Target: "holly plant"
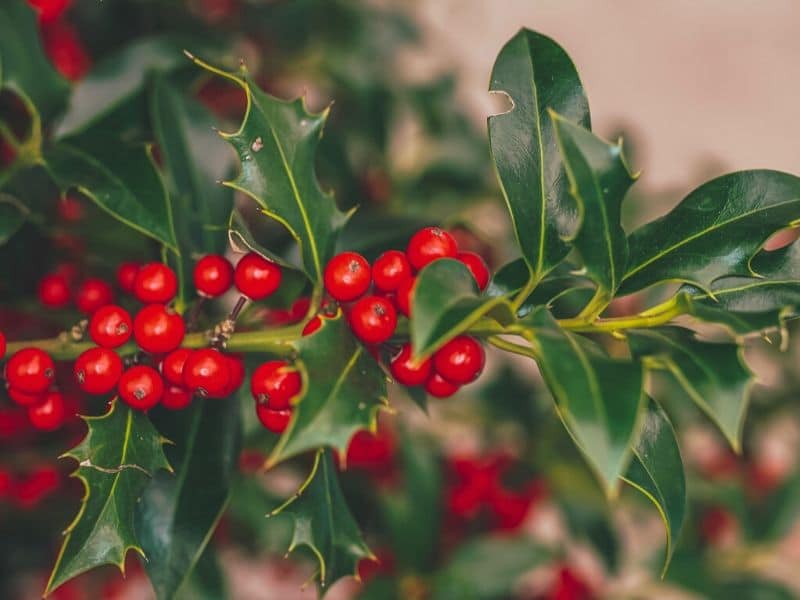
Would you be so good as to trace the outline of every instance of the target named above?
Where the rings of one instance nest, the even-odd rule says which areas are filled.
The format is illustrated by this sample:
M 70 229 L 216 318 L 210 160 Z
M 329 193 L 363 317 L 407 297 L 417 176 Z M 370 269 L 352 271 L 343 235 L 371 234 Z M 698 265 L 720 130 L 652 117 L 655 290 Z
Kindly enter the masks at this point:
M 512 397 L 501 390 L 488 401 L 497 406 L 524 401 L 539 376 L 554 412 L 574 445 L 573 466 L 591 471 L 589 487 L 613 506 L 627 485 L 656 507 L 667 534 L 659 574 L 667 571 L 689 511 L 684 467 L 672 415 L 693 404 L 738 454 L 753 380 L 742 349 L 759 336 L 785 337 L 800 297 L 799 241 L 768 252 L 763 246 L 775 233 L 800 223 L 800 179 L 788 173 L 759 169 L 722 175 L 696 188 L 663 216 L 634 228 L 622 228 L 623 202 L 638 177 L 621 144 L 593 134 L 587 93 L 567 52 L 549 37 L 523 28 L 502 47 L 492 69 L 489 90 L 506 98 L 508 111 L 488 117 L 489 150 L 481 166 L 466 158 L 460 175 L 390 175 L 382 136 L 366 128 L 351 147 L 348 126 L 357 130 L 363 106 L 344 92 L 335 105 L 312 110 L 306 98 L 284 99 L 262 75 L 281 66 L 249 68 L 247 60 L 232 60 L 231 39 L 173 31 L 133 40 L 95 42 L 108 57 L 93 64 L 47 3 L 5 0 L 0 7 L 0 211 L 5 317 L 0 342 L 7 399 L 33 429 L 57 434 L 77 411 L 84 414 L 78 443 L 63 453 L 84 490 L 79 508 L 66 525 L 43 594 L 48 595 L 82 573 L 109 563 L 123 569 L 130 551 L 139 555 L 158 598 L 179 597 L 209 573 L 209 544 L 227 510 L 235 512 L 245 494 L 257 493 L 262 521 L 284 515 L 288 548 L 310 551 L 320 592 L 380 557 L 361 532 L 363 503 L 346 478 L 356 439 L 364 443 L 396 411 L 427 411 L 479 380 L 487 361 L 511 354 L 527 374 Z M 426 208 L 424 193 L 457 197 L 463 184 L 480 194 L 493 187 L 475 174 L 493 166 L 516 244 L 510 260 L 497 268 L 477 250 L 468 225 L 447 218 L 448 209 Z M 517 537 L 510 541 L 487 539 L 464 546 L 430 579 L 434 597 L 507 597 L 508 589 L 464 586 L 473 569 L 518 570 L 545 560 L 543 548 Z M 402 442 L 409 496 L 385 497 L 388 530 L 399 537 L 421 517 L 411 509 L 443 476 L 439 459 L 405 431 Z M 500 481 L 511 464 L 501 456 L 484 463 L 450 465 L 458 480 L 452 506 L 489 506 L 500 528 L 516 522 L 515 496 L 502 487 L 489 490 L 480 481 Z M 302 473 L 294 492 L 275 499 L 237 484 L 241 445 L 259 449 L 251 470 L 269 477 L 288 465 Z M 464 121 L 440 112 L 432 90 L 423 92 L 432 135 L 452 140 L 440 153 L 472 139 Z M 316 55 L 334 65 L 292 64 L 338 81 L 345 63 Z M 406 569 L 422 574 L 431 545 L 402 555 Z M 90 246 L 89 261 L 52 264 Z M 385 202 L 379 185 L 393 177 L 402 182 Z M 418 406 L 393 406 L 401 385 Z M 240 27 L 259 28 L 255 2 L 249 10 Z M 352 175 L 364 161 L 373 161 L 366 181 Z M 18 339 L 19 330 L 40 332 L 40 339 Z M 23 299 L 35 287 L 38 307 Z

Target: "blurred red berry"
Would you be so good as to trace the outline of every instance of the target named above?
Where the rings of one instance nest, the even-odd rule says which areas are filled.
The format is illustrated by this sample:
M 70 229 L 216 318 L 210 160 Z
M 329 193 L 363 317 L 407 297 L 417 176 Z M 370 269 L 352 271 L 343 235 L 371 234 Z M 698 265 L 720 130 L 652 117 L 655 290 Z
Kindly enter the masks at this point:
M 417 279 L 413 277 L 402 282 L 396 291 L 395 302 L 400 312 L 407 317 L 410 317 L 414 285 Z
M 212 298 L 220 296 L 229 290 L 233 282 L 234 269 L 230 262 L 223 256 L 214 254 L 210 254 L 205 256 L 198 261 L 194 267 L 193 278 L 195 287 L 200 295 Z
M 567 566 L 563 566 L 559 570 L 554 584 L 545 597 L 545 600 L 590 600 L 595 597 L 590 587 L 571 569 Z
M 425 383 L 425 388 L 429 395 L 442 399 L 449 397 L 456 393 L 459 389 L 460 386 L 443 378 L 437 373 L 433 373 L 427 380 Z
M 289 424 L 292 414 L 291 409 L 281 410 L 276 410 L 270 409 L 267 405 L 257 403 L 256 408 L 257 416 L 259 420 L 265 428 L 274 433 L 279 434 L 283 433 Z
M 371 283 L 371 270 L 369 264 L 363 256 L 354 252 L 343 252 L 331 258 L 326 267 L 324 273 L 324 284 L 329 295 L 339 302 L 349 302 L 361 297 L 368 290 Z
M 104 280 L 97 278 L 88 278 L 79 287 L 76 293 L 75 300 L 77 308 L 85 314 L 90 315 L 102 307 L 113 302 L 114 293 L 112 287 Z
M 188 390 L 180 386 L 170 384 L 165 387 L 161 400 L 161 405 L 170 410 L 181 410 L 187 408 L 191 403 L 193 396 Z
M 412 348 L 410 344 L 406 343 L 398 354 L 392 358 L 390 365 L 390 371 L 397 382 L 403 385 L 411 387 L 424 385 L 431 374 L 432 364 L 430 358 L 417 362 L 412 361 Z
M 57 70 L 67 79 L 73 81 L 79 80 L 87 73 L 91 66 L 91 60 L 75 28 L 65 22 L 57 21 L 44 24 L 41 30 L 44 48 L 46 53 Z
M 27 0 L 29 5 L 36 11 L 41 22 L 49 22 L 58 19 L 69 7 L 72 0 Z
M 420 270 L 433 261 L 440 258 L 455 258 L 458 251 L 455 239 L 447 232 L 437 227 L 427 227 L 414 234 L 408 244 L 406 254 L 410 263 L 416 270 Z
M 134 281 L 134 294 L 141 303 L 157 303 L 164 304 L 172 300 L 177 293 L 178 285 L 176 274 L 168 265 L 157 262 L 152 262 L 144 265 L 140 268 Z
M 455 384 L 465 384 L 475 381 L 481 373 L 485 364 L 485 353 L 480 343 L 474 338 L 464 335 L 459 335 L 448 342 L 441 348 L 434 353 L 433 364 L 436 371 L 439 375 Z
M 166 381 L 176 386 L 183 386 L 183 376 L 184 366 L 187 359 L 193 350 L 186 348 L 179 348 L 166 355 L 161 363 L 161 373 Z
M 67 195 L 60 198 L 57 203 L 57 209 L 59 217 L 64 221 L 71 223 L 78 222 L 84 217 L 85 211 L 82 202 L 76 197 Z
M 27 394 L 41 394 L 47 390 L 55 378 L 55 365 L 51 357 L 41 349 L 35 348 L 25 348 L 18 351 L 11 356 L 5 366 L 5 377 L 9 386 Z
M 37 430 L 46 431 L 52 431 L 60 428 L 64 421 L 66 416 L 65 405 L 63 395 L 57 391 L 53 391 L 46 394 L 42 402 L 28 407 L 28 417 L 31 423 Z
M 133 262 L 122 262 L 117 269 L 116 276 L 117 284 L 121 290 L 127 293 L 133 293 L 134 291 L 136 278 L 141 266 L 139 263 Z
M 307 322 L 302 331 L 302 336 L 308 336 L 319 330 L 322 325 L 322 319 L 319 315 L 315 315 L 312 319 Z
M 33 406 L 43 401 L 47 392 L 44 392 L 36 394 L 29 394 L 21 391 L 13 387 L 9 387 L 8 392 L 9 398 L 16 404 L 23 407 Z
M 57 274 L 49 274 L 41 278 L 38 285 L 37 293 L 40 303 L 44 306 L 50 308 L 63 308 L 70 304 L 71 298 L 71 294 L 69 282 L 63 275 Z
M 457 253 L 456 258 L 466 266 L 472 274 L 478 286 L 481 291 L 485 290 L 488 285 L 490 278 L 489 268 L 481 256 L 476 253 L 466 251 Z

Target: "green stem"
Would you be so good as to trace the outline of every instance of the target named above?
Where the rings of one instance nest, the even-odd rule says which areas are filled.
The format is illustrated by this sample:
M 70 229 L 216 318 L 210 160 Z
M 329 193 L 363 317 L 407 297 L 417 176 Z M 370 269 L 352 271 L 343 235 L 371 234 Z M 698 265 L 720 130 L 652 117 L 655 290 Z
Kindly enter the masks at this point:
M 527 299 L 531 295 L 538 285 L 541 280 L 541 276 L 535 275 L 531 272 L 531 276 L 526 284 L 519 292 L 511 304 L 514 314 L 516 314 Z
M 661 304 L 634 316 L 600 319 L 587 323 L 584 319 L 576 318 L 559 320 L 558 322 L 561 327 L 572 331 L 588 333 L 592 332 L 605 333 L 627 329 L 656 327 L 667 323 L 676 317 L 687 313 L 688 307 L 682 296 L 676 296 Z
M 496 336 L 492 336 L 487 339 L 489 344 L 499 349 L 512 353 L 535 359 L 536 358 L 531 347 L 515 343 Z

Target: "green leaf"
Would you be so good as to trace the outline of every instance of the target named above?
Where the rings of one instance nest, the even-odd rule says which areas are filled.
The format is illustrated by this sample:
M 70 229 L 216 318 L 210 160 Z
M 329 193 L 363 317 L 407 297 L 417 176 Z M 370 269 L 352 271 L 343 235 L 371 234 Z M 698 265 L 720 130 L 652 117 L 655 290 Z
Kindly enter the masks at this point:
M 59 75 L 45 55 L 41 43 L 35 13 L 25 0 L 4 0 L 0 5 L 0 89 L 9 89 L 31 102 L 42 117 L 49 118 L 62 108 L 69 92 L 69 83 Z
M 290 516 L 295 526 L 289 552 L 300 546 L 306 546 L 318 559 L 320 587 L 324 590 L 343 577 L 356 575 L 358 563 L 362 559 L 375 558 L 363 540 L 361 533 L 347 505 L 339 484 L 337 473 L 330 451 L 319 450 L 309 477 L 294 496 L 267 516 L 280 514 Z
M 566 174 L 557 146 L 555 128 L 546 111 L 551 109 L 586 128 L 590 126 L 588 102 L 574 65 L 564 50 L 548 37 L 523 28 L 499 52 L 492 72 L 490 91 L 506 93 L 514 105 L 508 112 L 489 117 L 488 128 L 492 155 L 522 253 L 535 280 L 539 280 L 568 254 L 570 247 L 565 240 L 575 233 L 577 216 L 573 201 L 569 197 Z
M 689 396 L 718 426 L 735 451 L 741 451 L 741 434 L 752 383 L 752 374 L 744 362 L 742 346 L 734 343 L 713 343 L 699 340 L 691 330 L 675 327 L 664 327 L 659 329 L 628 331 L 628 338 L 632 354 L 645 361 L 648 366 L 665 370 L 672 374 Z
M 755 577 L 746 579 L 740 576 L 719 585 L 715 591 L 714 598 L 745 598 L 748 600 L 794 600 L 796 597 L 796 593 L 781 582 L 764 579 L 759 579 Z
M 652 399 L 645 414 L 637 443 L 633 450 L 633 456 L 624 480 L 643 494 L 655 505 L 664 523 L 666 531 L 666 542 L 665 559 L 662 571 L 662 578 L 668 567 L 683 525 L 687 503 L 685 473 L 678 445 L 673 427 L 666 414 Z
M 582 258 L 586 275 L 598 285 L 595 300 L 588 308 L 592 311 L 588 316 L 594 318 L 607 306 L 620 284 L 625 271 L 628 257 L 628 243 L 621 225 L 621 204 L 626 193 L 635 180 L 625 162 L 622 151 L 622 143 L 609 144 L 582 127 L 573 124 L 551 111 L 551 115 L 570 186 L 570 192 L 575 199 L 582 214 L 581 225 L 573 241 Z
M 607 496 L 616 496 L 616 483 L 627 467 L 638 418 L 643 399 L 643 370 L 640 363 L 613 359 L 606 356 L 587 340 L 563 330 L 546 310 L 539 309 L 526 318 L 525 324 L 531 328 L 524 335 L 531 343 L 535 357 L 546 383 L 555 399 L 557 411 L 565 426 L 599 479 Z
M 484 317 L 492 318 L 502 325 L 514 321 L 514 312 L 506 297 L 501 296 L 495 297 L 479 296 L 476 282 L 471 273 L 462 262 L 452 259 L 439 259 L 430 264 L 419 273 L 414 288 L 412 302 L 410 332 L 415 356 L 427 357 L 449 340 L 466 330 Z
M 83 417 L 88 426 L 88 433 L 81 443 L 63 455 L 75 459 L 79 465 L 73 476 L 81 480 L 86 491 L 79 513 L 66 530 L 66 535 L 45 591 L 46 595 L 68 580 L 94 567 L 105 564 L 113 564 L 124 570 L 125 555 L 132 548 L 144 556 L 134 528 L 136 505 L 145 487 L 159 469 L 172 470 L 161 448 L 166 440 L 158 433 L 144 413 L 131 409 L 119 401 L 114 401 L 106 414 L 100 417 Z
M 284 225 L 299 244 L 305 272 L 317 286 L 321 286 L 324 267 L 333 253 L 337 233 L 349 216 L 339 210 L 332 195 L 323 192 L 316 178 L 315 171 L 316 151 L 329 110 L 316 114 L 309 113 L 302 98 L 289 102 L 277 99 L 261 91 L 244 68 L 237 74 L 220 71 L 194 58 L 196 63 L 210 71 L 233 81 L 245 91 L 248 102 L 246 114 L 238 132 L 222 135 L 234 148 L 241 163 L 241 174 L 235 179 L 224 184 L 248 195 L 256 201 L 264 214 Z
M 160 242 L 171 249 L 177 250 L 177 242 L 172 221 L 172 215 L 168 195 L 147 149 L 140 146 L 129 145 L 103 132 L 92 131 L 78 138 L 71 138 L 54 145 L 45 152 L 45 166 L 53 179 L 62 191 L 77 189 L 114 217 L 138 231 Z
M 446 566 L 435 578 L 432 600 L 499 600 L 514 596 L 515 585 L 521 576 L 552 559 L 552 552 L 532 540 L 522 537 L 486 537 L 477 539 L 459 547 Z
M 24 205 L 11 195 L 0 193 L 0 246 L 4 245 L 22 226 L 25 222 L 29 212 L 26 206 Z
M 751 259 L 774 232 L 800 219 L 800 178 L 776 171 L 756 170 L 732 173 L 707 182 L 692 192 L 675 208 L 664 216 L 636 230 L 629 236 L 630 260 L 621 291 L 630 293 L 662 281 L 683 281 L 705 289 L 717 278 L 732 275 L 753 275 L 747 270 Z
M 240 441 L 239 402 L 234 398 L 223 401 L 196 399 L 190 408 L 182 411 L 160 411 L 153 414 L 161 431 L 175 443 L 166 449 L 169 460 L 175 468 L 175 475 L 159 473 L 146 489 L 137 512 L 136 529 L 144 552 L 148 559 L 145 565 L 149 578 L 159 598 L 173 598 L 186 583 L 202 555 L 228 501 L 233 478 L 237 471 Z
M 321 328 L 311 336 L 303 337 L 293 343 L 299 356 L 296 365 L 302 376 L 304 393 L 294 408 L 291 421 L 270 455 L 267 465 L 271 466 L 303 452 L 322 447 L 330 447 L 345 452 L 352 436 L 361 429 L 375 430 L 377 412 L 387 405 L 386 384 L 388 378 L 363 345 L 356 341 L 340 311 L 335 319 L 323 319 Z

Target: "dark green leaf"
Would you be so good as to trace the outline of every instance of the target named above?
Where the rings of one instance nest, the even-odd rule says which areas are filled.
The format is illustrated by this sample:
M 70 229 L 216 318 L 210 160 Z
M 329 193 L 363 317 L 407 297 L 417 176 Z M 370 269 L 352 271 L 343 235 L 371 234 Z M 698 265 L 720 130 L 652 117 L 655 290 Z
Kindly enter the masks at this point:
M 738 578 L 726 582 L 718 586 L 714 595 L 715 598 L 740 598 L 750 600 L 795 600 L 797 596 L 793 591 L 780 582 L 758 579 L 754 578 L 750 579 Z
M 489 317 L 504 325 L 514 320 L 514 312 L 505 296 L 495 297 L 479 296 L 476 282 L 471 273 L 462 262 L 452 259 L 441 259 L 433 262 L 423 269 L 418 276 L 414 288 L 412 301 L 410 333 L 415 355 L 425 357 L 484 317 Z
M 569 253 L 569 244 L 564 240 L 575 233 L 577 216 L 573 201 L 569 197 L 566 175 L 557 146 L 554 126 L 547 113 L 548 108 L 554 110 L 569 120 L 586 128 L 590 127 L 588 102 L 574 65 L 561 47 L 549 38 L 524 28 L 506 44 L 498 55 L 492 72 L 490 91 L 506 93 L 514 104 L 508 112 L 490 117 L 488 123 L 492 155 L 522 253 L 535 279 L 540 279 Z
M 63 455 L 77 460 L 79 465 L 74 475 L 84 483 L 86 491 L 80 511 L 69 527 L 46 589 L 47 594 L 70 579 L 92 568 L 105 564 L 114 564 L 123 570 L 126 553 L 131 548 L 144 555 L 134 528 L 136 506 L 145 487 L 159 469 L 172 470 L 161 447 L 166 440 L 154 428 L 145 414 L 131 409 L 119 401 L 115 401 L 107 413 L 100 417 L 83 417 L 88 426 L 88 433 L 81 443 Z
M 339 484 L 331 452 L 320 450 L 317 454 L 312 471 L 308 479 L 293 497 L 269 515 L 280 514 L 290 516 L 294 523 L 294 531 L 289 553 L 299 546 L 307 546 L 318 559 L 320 585 L 324 590 L 343 577 L 356 575 L 358 561 L 374 557 L 364 542 L 357 524 L 347 506 Z
M 387 404 L 385 374 L 363 345 L 356 341 L 341 313 L 336 318 L 324 319 L 321 328 L 311 336 L 303 337 L 294 343 L 299 358 L 296 365 L 302 374 L 304 393 L 294 408 L 292 419 L 271 454 L 268 464 L 272 465 L 306 451 L 322 447 L 330 447 L 345 452 L 351 438 L 359 429 L 375 429 L 377 412 Z
M 656 507 L 665 525 L 666 531 L 666 548 L 662 576 L 667 569 L 683 525 L 687 504 L 685 475 L 682 461 L 674 430 L 667 416 L 661 408 L 651 400 L 640 430 L 639 439 L 633 450 L 633 456 L 627 472 L 623 479 L 646 496 Z
M 632 353 L 652 367 L 664 369 L 671 373 L 695 403 L 716 423 L 736 452 L 741 450 L 741 433 L 753 377 L 743 360 L 743 349 L 736 343 L 712 343 L 699 340 L 692 331 L 675 327 L 665 327 L 657 329 L 629 331 L 628 338 Z
M 643 370 L 640 363 L 608 358 L 586 340 L 561 329 L 546 310 L 540 309 L 531 314 L 524 322 L 530 327 L 526 335 L 530 342 L 543 377 L 555 399 L 557 410 L 568 431 L 598 477 L 607 495 L 616 495 L 616 483 L 627 467 L 636 426 L 643 398 Z
M 587 318 L 593 318 L 599 315 L 614 295 L 623 277 L 628 257 L 628 243 L 621 225 L 621 204 L 626 193 L 635 180 L 624 160 L 621 143 L 609 144 L 582 127 L 573 124 L 551 111 L 557 139 L 570 185 L 570 192 L 576 200 L 582 214 L 581 226 L 572 242 L 581 254 L 586 275 L 597 284 L 597 292 L 594 300 L 587 308 Z
M 747 271 L 750 260 L 773 233 L 800 218 L 800 178 L 776 171 L 757 170 L 732 173 L 713 180 L 696 189 L 668 214 L 634 231 L 629 238 L 630 254 L 628 269 L 621 289 L 626 294 L 662 281 L 683 281 L 705 289 L 717 278 L 730 275 L 752 275 Z
M 167 455 L 175 470 L 175 475 L 158 474 L 147 488 L 138 507 L 136 528 L 144 552 L 148 559 L 145 568 L 159 598 L 173 598 L 189 578 L 198 562 L 228 501 L 232 480 L 238 465 L 240 431 L 239 406 L 237 399 L 232 398 L 224 401 L 195 399 L 191 407 L 183 411 L 164 411 L 153 415 L 161 430 L 175 444 L 167 448 Z
M 0 246 L 4 245 L 22 226 L 25 222 L 28 213 L 28 209 L 14 197 L 7 194 L 0 193 Z

